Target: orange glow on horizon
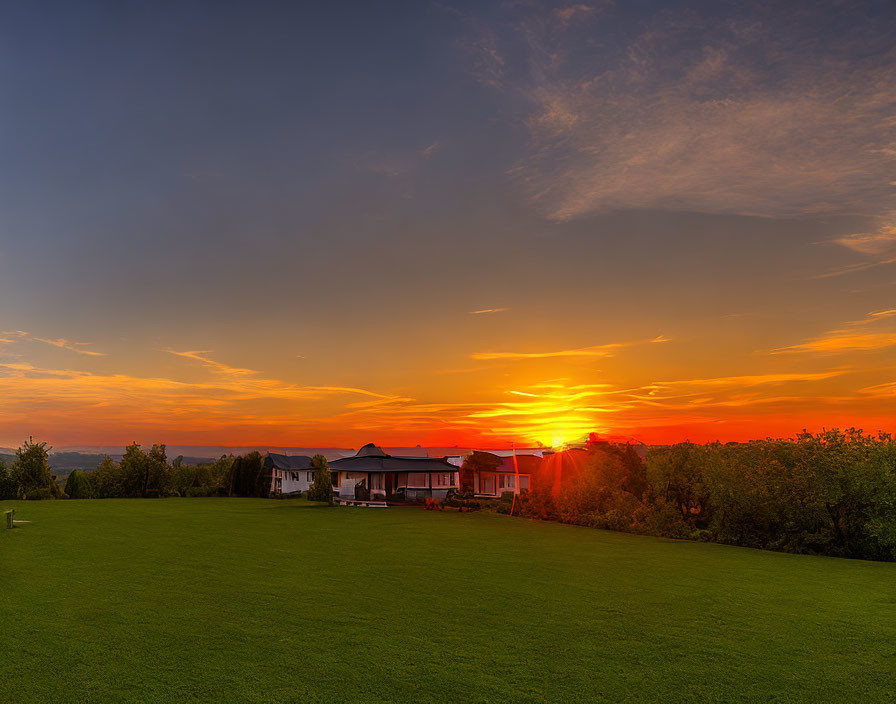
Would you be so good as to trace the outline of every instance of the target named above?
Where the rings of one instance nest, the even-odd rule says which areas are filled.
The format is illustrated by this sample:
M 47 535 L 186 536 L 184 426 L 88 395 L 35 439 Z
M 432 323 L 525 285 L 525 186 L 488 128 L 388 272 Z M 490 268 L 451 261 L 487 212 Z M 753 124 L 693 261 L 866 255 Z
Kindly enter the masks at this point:
M 181 445 L 350 447 L 372 440 L 384 445 L 508 447 L 512 444 L 561 447 L 597 433 L 603 436 L 635 439 L 650 444 L 680 441 L 743 440 L 773 436 L 791 437 L 804 428 L 860 427 L 868 431 L 892 431 L 896 369 L 881 346 L 896 340 L 896 314 L 887 308 L 807 342 L 760 351 L 734 364 L 722 359 L 691 375 L 693 347 L 658 335 L 634 341 L 583 346 L 546 344 L 554 335 L 543 335 L 540 352 L 454 353 L 453 359 L 469 357 L 479 364 L 447 374 L 418 365 L 413 355 L 379 370 L 363 368 L 349 372 L 324 360 L 314 373 L 274 375 L 205 350 L 160 349 L 144 368 L 153 373 L 134 373 L 111 354 L 84 354 L 85 344 L 15 333 L 2 338 L 17 354 L 0 362 L 0 445 L 12 446 L 31 434 L 57 445 L 98 445 L 161 441 Z M 873 336 L 841 345 L 839 341 L 858 328 Z

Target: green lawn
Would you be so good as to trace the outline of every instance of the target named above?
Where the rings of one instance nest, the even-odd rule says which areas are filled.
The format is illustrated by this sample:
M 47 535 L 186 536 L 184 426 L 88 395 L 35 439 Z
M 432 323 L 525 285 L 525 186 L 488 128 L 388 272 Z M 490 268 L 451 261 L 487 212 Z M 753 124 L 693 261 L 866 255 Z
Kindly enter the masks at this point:
M 670 541 L 485 514 L 432 513 L 413 508 L 380 510 L 318 507 L 304 502 L 242 499 L 3 502 L 31 523 L 0 532 L 0 700 L 5 702 L 368 701 L 807 701 L 892 702 L 896 696 L 896 565 L 780 554 L 714 545 Z

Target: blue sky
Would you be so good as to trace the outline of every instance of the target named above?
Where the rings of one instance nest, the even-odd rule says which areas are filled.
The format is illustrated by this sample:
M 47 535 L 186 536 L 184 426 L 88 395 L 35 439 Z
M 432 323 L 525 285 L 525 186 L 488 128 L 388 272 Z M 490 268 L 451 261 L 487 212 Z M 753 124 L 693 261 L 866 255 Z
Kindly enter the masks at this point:
M 598 429 L 627 435 L 721 437 L 800 430 L 802 423 L 883 423 L 892 410 L 893 354 L 891 315 L 896 279 L 895 11 L 891 2 L 683 3 L 574 3 L 22 3 L 5 7 L 0 25 L 0 157 L 0 361 L 1 419 L 12 441 L 32 427 L 51 434 L 65 422 L 65 440 L 155 439 L 165 432 L 166 409 L 142 418 L 138 409 L 183 407 L 179 441 L 325 443 L 359 432 L 382 432 L 380 443 L 488 437 L 497 442 Z M 223 368 L 201 363 L 184 351 L 289 388 L 357 388 L 392 399 L 364 415 L 335 391 L 314 399 L 218 387 Z M 566 387 L 606 384 L 602 398 L 550 398 L 547 406 L 521 409 L 538 421 L 525 427 L 475 414 L 508 408 L 507 394 L 554 380 Z M 655 384 L 772 376 L 768 388 L 748 392 L 729 381 L 725 393 L 641 402 Z M 188 385 L 174 400 L 136 393 L 150 378 Z M 615 352 L 596 367 L 594 354 L 550 355 L 610 345 Z M 547 355 L 494 363 L 475 357 L 488 352 Z M 110 396 L 97 410 L 97 388 Z

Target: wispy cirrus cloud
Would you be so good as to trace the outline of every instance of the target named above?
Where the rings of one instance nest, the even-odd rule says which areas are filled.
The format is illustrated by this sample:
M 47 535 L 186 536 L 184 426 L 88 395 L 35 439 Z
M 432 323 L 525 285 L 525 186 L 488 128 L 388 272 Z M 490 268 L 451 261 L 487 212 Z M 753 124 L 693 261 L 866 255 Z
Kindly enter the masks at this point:
M 885 398 L 896 397 L 896 381 L 892 381 L 870 386 L 860 389 L 860 393 L 864 394 L 871 397 Z
M 826 353 L 835 353 L 851 351 L 871 351 L 896 346 L 896 332 L 867 333 L 840 331 L 832 331 L 831 333 L 794 345 L 774 349 L 769 352 L 773 354 L 781 354 L 807 352 Z
M 646 343 L 658 343 L 667 342 L 668 338 L 661 335 L 652 339 L 633 342 L 613 343 L 570 349 L 530 352 L 511 351 L 489 352 L 475 352 L 470 355 L 471 359 L 484 361 L 499 360 L 519 360 L 549 358 L 576 357 L 607 357 L 611 356 L 620 349 Z
M 164 351 L 179 357 L 200 362 L 202 366 L 217 374 L 237 380 L 221 387 L 233 390 L 250 390 L 255 389 L 273 396 L 312 396 L 316 394 L 330 395 L 355 394 L 371 397 L 383 401 L 409 400 L 396 396 L 379 393 L 366 389 L 348 386 L 330 385 L 296 385 L 273 379 L 256 378 L 261 372 L 246 368 L 234 367 L 209 358 L 210 351 L 176 351 L 170 348 Z
M 872 351 L 896 346 L 896 329 L 880 329 L 881 327 L 892 328 L 896 320 L 896 308 L 869 312 L 864 318 L 844 323 L 842 327 L 827 332 L 799 343 L 769 350 L 770 354 L 817 353 L 829 354 L 856 351 Z
M 128 428 L 146 428 L 158 432 L 220 432 L 222 428 L 237 427 L 246 432 L 283 432 L 282 427 L 327 426 L 331 419 L 356 409 L 377 415 L 389 406 L 414 403 L 412 398 L 343 385 L 302 385 L 264 377 L 228 365 L 216 366 L 202 353 L 199 360 L 211 373 L 208 379 L 186 381 L 181 379 L 123 374 L 104 374 L 75 369 L 45 367 L 26 362 L 0 362 L 0 425 L 7 428 L 60 427 L 81 426 L 82 433 L 92 425 L 106 433 Z M 177 355 L 192 360 L 191 355 Z M 359 403 L 358 396 L 368 399 Z
M 509 307 L 500 307 L 498 308 L 489 308 L 470 311 L 469 310 L 469 314 L 473 315 L 492 314 L 504 312 L 511 310 Z
M 169 348 L 164 350 L 170 354 L 187 359 L 199 362 L 205 367 L 218 374 L 234 376 L 248 376 L 258 374 L 256 370 L 235 367 L 210 359 L 207 355 L 212 351 L 208 350 L 178 351 Z
M 896 30 L 896 17 L 872 2 L 788 3 L 786 7 L 758 2 L 704 6 L 700 9 L 672 5 L 659 10 L 644 23 L 630 25 L 620 5 L 595 12 L 585 4 L 550 7 L 526 4 L 508 5 L 514 29 L 492 38 L 497 51 L 518 61 L 502 64 L 502 85 L 528 100 L 529 153 L 511 170 L 536 207 L 549 218 L 562 221 L 620 209 L 672 210 L 782 218 L 843 216 L 864 217 L 866 228 L 836 237 L 834 242 L 868 257 L 882 257 L 896 249 L 896 187 L 896 47 L 890 38 Z
M 566 357 L 607 357 L 625 345 L 618 343 L 610 344 L 573 349 L 532 352 L 476 352 L 470 355 L 471 359 L 478 360 L 517 360 Z
M 808 277 L 810 279 L 822 279 L 843 276 L 884 266 L 896 264 L 896 257 L 880 258 L 874 261 L 868 261 L 861 263 L 848 265 L 824 272 Z
M 829 379 L 840 376 L 849 372 L 848 368 L 820 372 L 794 373 L 774 373 L 687 379 L 656 382 L 647 385 L 641 388 L 653 395 L 661 395 L 670 391 L 679 394 L 683 392 L 688 393 L 701 393 L 709 389 L 736 388 L 748 388 L 758 386 L 782 384 L 796 382 L 812 382 Z
M 89 348 L 94 343 L 73 341 L 65 338 L 47 338 L 36 336 L 28 332 L 19 330 L 15 331 L 0 331 L 0 335 L 6 336 L 0 342 L 11 343 L 17 340 L 38 342 L 87 356 L 96 356 L 94 357 L 106 356 L 106 354 Z

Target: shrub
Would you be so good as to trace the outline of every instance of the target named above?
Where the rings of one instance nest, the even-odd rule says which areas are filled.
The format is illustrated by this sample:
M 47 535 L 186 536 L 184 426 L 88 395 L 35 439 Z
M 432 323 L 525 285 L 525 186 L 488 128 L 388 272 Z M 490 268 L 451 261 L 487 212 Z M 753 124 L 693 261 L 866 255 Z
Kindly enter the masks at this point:
M 192 486 L 187 489 L 185 495 L 188 497 L 209 497 L 215 495 L 216 492 L 214 487 L 206 486 Z
M 442 505 L 448 507 L 457 508 L 462 511 L 471 511 L 480 510 L 482 506 L 480 501 L 474 499 L 472 490 L 468 490 L 459 492 L 453 489 L 448 491 L 446 498 L 442 501 Z
M 31 489 L 24 493 L 23 498 L 26 500 L 44 500 L 58 498 L 63 498 L 64 494 L 59 491 L 57 486 L 56 490 L 50 487 L 40 487 Z

